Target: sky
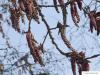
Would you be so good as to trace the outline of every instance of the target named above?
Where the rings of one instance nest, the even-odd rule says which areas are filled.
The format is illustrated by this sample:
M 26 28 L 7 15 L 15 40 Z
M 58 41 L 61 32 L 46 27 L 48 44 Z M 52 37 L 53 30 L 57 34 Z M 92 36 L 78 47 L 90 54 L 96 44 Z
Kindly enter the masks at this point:
M 74 48 L 80 52 L 81 51 L 87 52 L 86 53 L 86 57 L 91 56 L 100 52 L 100 36 L 96 36 L 96 34 L 95 30 L 93 34 L 92 35 L 89 31 L 89 22 L 88 18 L 84 18 L 84 16 L 82 10 L 79 14 L 81 17 L 81 22 L 79 23 L 80 27 L 79 28 L 75 27 L 74 23 L 73 22 L 69 10 L 70 12 L 70 7 L 68 7 L 68 15 L 67 22 L 69 26 L 66 31 L 66 35 Z M 50 72 L 50 75 L 66 75 L 68 73 L 69 73 L 68 75 L 72 75 L 72 73 L 69 59 L 62 55 L 56 50 L 54 45 L 52 45 L 51 41 L 49 37 L 50 36 L 48 36 L 44 45 L 45 51 L 45 53 L 43 57 L 44 58 L 44 62 L 46 65 L 46 66 L 41 68 L 40 65 L 36 64 L 37 65 L 33 65 L 33 71 L 34 73 L 38 73 L 40 71 L 44 72 L 42 71 L 46 70 L 48 72 Z M 9 41 L 11 45 L 15 47 L 20 54 L 18 57 L 15 53 L 12 57 L 7 56 L 5 60 L 4 59 L 5 58 L 0 59 L 1 61 L 3 60 L 3 63 L 7 65 L 8 64 L 12 63 L 16 61 L 16 58 L 14 61 L 13 59 L 13 57 L 17 56 L 17 60 L 19 58 L 26 53 L 29 52 L 29 47 L 28 49 L 27 42 L 25 36 L 18 33 L 10 26 L 6 23 L 6 19 L 9 19 L 9 15 L 10 14 L 6 13 L 4 15 L 5 24 L 4 22 L 2 23 L 4 31 L 10 39 Z M 62 23 L 62 17 L 61 10 L 59 7 L 60 13 L 57 13 L 54 8 L 41 8 L 42 12 L 44 15 L 46 20 L 51 28 L 56 27 L 58 21 Z M 41 17 L 40 19 L 40 24 L 38 24 L 33 20 L 31 23 L 31 29 L 33 34 L 38 42 L 41 43 L 43 42 L 43 39 L 46 34 L 47 30 L 44 24 L 41 20 Z M 53 30 L 52 33 L 54 37 L 56 42 L 61 49 L 63 49 L 64 52 L 68 52 L 70 51 L 64 44 L 61 39 L 61 37 L 62 36 L 58 35 L 58 28 L 57 30 Z M 99 57 L 97 58 L 93 58 L 95 59 L 89 60 L 91 61 L 90 66 L 91 67 L 90 70 L 94 71 L 98 71 L 100 70 L 99 66 L 100 66 L 99 62 L 100 62 Z M 21 26 L 21 29 L 27 31 L 28 29 L 28 21 L 26 17 L 25 19 L 25 24 L 24 24 L 20 22 Z M 52 0 L 44 0 L 44 5 L 46 2 L 46 5 L 51 4 L 52 6 Z M 84 6 L 89 4 L 92 1 L 90 0 L 84 0 Z M 13 51 L 13 54 L 15 50 L 11 49 L 9 49 L 8 52 L 8 55 L 12 54 Z M 0 35 L 1 42 L 0 44 L 5 43 L 5 39 L 4 41 Z M 29 61 L 30 62 L 34 64 L 35 63 L 31 60 L 32 58 L 32 56 L 30 56 Z M 4 45 L 0 45 L 0 48 L 5 47 L 7 47 Z M 7 52 L 3 51 L 2 52 L 0 55 L 3 54 L 7 53 Z M 94 5 L 92 5 L 91 10 L 95 9 L 94 8 Z M 8 59 L 13 60 L 13 61 L 11 62 L 8 61 Z M 13 75 L 15 71 L 17 73 L 21 73 L 15 70 L 13 73 Z M 47 58 L 49 62 L 50 61 L 51 62 L 47 63 Z M 24 75 L 25 75 L 25 73 L 21 74 Z M 56 59 L 57 61 L 57 62 L 55 61 Z M 9 75 L 11 73 L 7 74 Z M 9 67 L 12 65 L 8 66 Z M 28 75 L 28 73 L 26 74 Z M 66 0 L 65 1 L 66 3 Z M 99 8 L 98 9 L 99 11 Z

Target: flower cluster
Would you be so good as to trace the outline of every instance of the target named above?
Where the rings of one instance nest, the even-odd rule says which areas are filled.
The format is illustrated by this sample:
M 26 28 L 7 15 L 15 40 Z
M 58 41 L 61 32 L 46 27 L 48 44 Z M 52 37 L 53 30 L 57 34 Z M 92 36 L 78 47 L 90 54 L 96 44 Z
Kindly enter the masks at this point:
M 93 33 L 93 29 L 95 29 L 97 31 L 97 35 L 99 35 L 100 31 L 100 12 L 92 11 L 91 10 L 88 14 L 90 21 L 90 27 L 91 33 Z

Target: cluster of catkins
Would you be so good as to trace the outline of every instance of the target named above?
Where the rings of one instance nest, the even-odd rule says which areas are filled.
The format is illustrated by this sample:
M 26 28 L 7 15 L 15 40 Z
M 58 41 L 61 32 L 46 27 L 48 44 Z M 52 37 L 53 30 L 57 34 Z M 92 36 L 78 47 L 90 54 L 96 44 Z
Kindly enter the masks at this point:
M 97 35 L 99 35 L 100 31 L 100 12 L 92 11 L 91 10 L 88 14 L 90 21 L 90 29 L 93 34 L 93 30 L 94 28 L 97 32 Z
M 25 14 L 30 22 L 31 19 L 33 19 L 37 22 L 39 23 L 38 9 L 37 2 L 34 0 L 18 0 L 18 4 L 16 0 L 11 0 L 12 6 L 10 6 L 9 10 L 11 14 L 10 18 L 12 23 L 12 27 L 17 31 L 20 32 L 20 24 L 19 26 L 20 18 L 21 17 L 23 21 L 23 14 Z
M 74 51 L 72 53 L 71 51 L 70 58 L 71 56 L 70 60 L 72 69 L 73 75 L 76 75 L 76 65 L 78 68 L 79 75 L 82 75 L 82 71 L 89 71 L 89 63 L 90 61 L 86 59 L 85 58 L 85 53 L 83 52 L 79 52 L 79 53 Z
M 34 37 L 31 32 L 32 31 L 28 31 L 26 34 L 26 38 L 28 43 L 29 49 L 30 47 L 30 52 L 34 59 L 34 62 L 38 62 L 41 66 L 44 66 L 41 55 L 42 51 L 41 52 L 42 48 L 42 45 L 37 46 L 36 43 L 37 43 L 34 38 Z
M 20 16 L 23 20 L 23 12 L 27 17 L 27 18 L 29 21 L 30 23 L 31 19 L 33 19 L 37 22 L 39 23 L 39 20 L 38 7 L 36 0 L 18 0 L 18 3 L 17 0 L 11 0 L 12 6 L 10 6 L 9 10 L 11 14 L 10 18 L 12 23 L 12 27 L 17 31 L 20 32 L 20 26 L 19 21 L 20 23 Z M 37 46 L 37 44 L 34 38 L 34 35 L 33 37 L 31 30 L 30 32 L 30 27 L 28 31 L 27 33 L 26 31 L 26 37 L 27 41 L 30 51 L 30 52 L 33 57 L 34 61 L 39 63 L 39 64 L 43 66 L 44 65 L 42 59 L 41 55 L 42 51 L 41 53 L 42 46 L 41 45 Z M 28 25 L 30 26 L 30 24 Z

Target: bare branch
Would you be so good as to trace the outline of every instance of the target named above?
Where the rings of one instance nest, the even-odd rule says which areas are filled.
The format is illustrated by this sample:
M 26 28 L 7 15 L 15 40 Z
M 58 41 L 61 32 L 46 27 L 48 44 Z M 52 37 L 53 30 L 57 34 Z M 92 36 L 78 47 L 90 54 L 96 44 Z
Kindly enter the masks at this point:
M 97 55 L 94 55 L 90 57 L 84 58 L 86 59 L 90 59 L 95 58 L 100 56 L 100 54 L 95 54 Z

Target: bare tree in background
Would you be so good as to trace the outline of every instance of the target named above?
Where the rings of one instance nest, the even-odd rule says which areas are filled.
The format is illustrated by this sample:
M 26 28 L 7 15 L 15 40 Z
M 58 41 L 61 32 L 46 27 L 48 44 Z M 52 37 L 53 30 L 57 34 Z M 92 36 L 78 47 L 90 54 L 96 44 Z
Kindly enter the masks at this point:
M 99 37 L 100 29 L 100 1 L 98 0 L 88 0 L 90 1 L 82 0 L 31 0 L 1 0 L 0 3 L 0 55 L 0 74 L 3 75 L 55 75 L 67 75 L 69 72 L 69 75 L 82 75 L 82 71 L 96 70 L 100 70 L 99 58 L 100 54 L 100 41 Z M 94 63 L 97 64 L 98 62 L 98 66 L 94 66 L 93 62 Z

